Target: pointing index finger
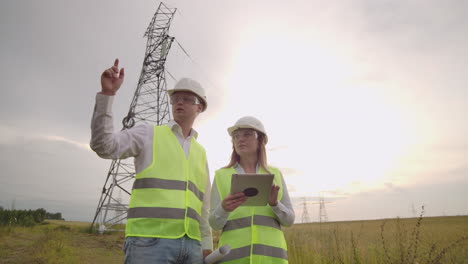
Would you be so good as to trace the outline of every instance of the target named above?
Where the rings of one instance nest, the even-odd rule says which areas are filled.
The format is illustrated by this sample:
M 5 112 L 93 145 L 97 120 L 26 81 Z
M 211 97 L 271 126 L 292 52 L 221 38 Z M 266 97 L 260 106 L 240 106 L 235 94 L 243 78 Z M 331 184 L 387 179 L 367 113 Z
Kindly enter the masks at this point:
M 120 79 L 123 79 L 125 74 L 124 72 L 124 68 L 121 68 L 119 76 Z

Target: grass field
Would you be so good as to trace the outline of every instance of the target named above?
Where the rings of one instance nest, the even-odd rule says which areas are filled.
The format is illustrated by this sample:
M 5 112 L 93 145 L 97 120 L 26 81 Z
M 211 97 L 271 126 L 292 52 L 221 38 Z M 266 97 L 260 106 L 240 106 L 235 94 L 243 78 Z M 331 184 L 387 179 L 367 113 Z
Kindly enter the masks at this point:
M 46 224 L 33 227 L 12 227 L 10 228 L 0 227 L 0 263 L 68 263 L 72 264 L 77 263 L 123 263 L 122 245 L 124 240 L 124 233 L 115 233 L 102 235 L 88 233 L 90 223 L 76 222 L 70 222 L 55 220 L 48 220 Z
M 447 263 L 468 264 L 468 216 L 458 216 L 454 217 L 434 217 L 364 221 L 297 224 L 292 227 L 283 229 L 288 242 L 290 263 L 338 263 L 345 264 L 352 263 L 356 264 L 379 263 L 419 264 L 428 263 Z M 60 221 L 49 221 L 45 224 L 32 227 L 0 227 L 0 263 L 123 263 L 123 253 L 121 249 L 124 241 L 124 233 L 108 233 L 101 235 L 88 232 L 89 223 Z M 214 240 L 216 245 L 217 239 L 217 233 L 215 233 Z
M 363 221 L 343 222 L 316 224 L 299 224 L 284 230 L 288 242 L 290 263 L 350 263 L 361 264 L 373 263 L 400 264 L 447 263 L 468 264 L 468 216 L 460 216 L 456 217 L 440 217 Z

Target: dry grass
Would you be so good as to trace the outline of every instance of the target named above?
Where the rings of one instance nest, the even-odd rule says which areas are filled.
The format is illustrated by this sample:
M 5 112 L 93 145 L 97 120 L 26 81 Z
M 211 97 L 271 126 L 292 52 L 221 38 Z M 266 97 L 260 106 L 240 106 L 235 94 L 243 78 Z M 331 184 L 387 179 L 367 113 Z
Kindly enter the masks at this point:
M 9 231 L 0 236 L 0 263 L 83 263 L 123 263 L 123 253 L 121 249 L 124 239 L 123 233 L 114 233 L 101 235 L 88 233 L 89 223 L 54 221 L 47 221 L 46 225 L 42 225 L 28 228 L 12 227 Z
M 331 263 L 353 264 L 410 263 L 428 264 L 449 263 L 465 264 L 468 257 L 468 216 L 459 216 L 455 217 L 430 217 L 422 218 L 340 222 L 297 224 L 292 227 L 283 229 L 288 243 L 290 263 L 322 264 Z M 0 228 L 0 263 L 123 263 L 123 254 L 122 247 L 124 240 L 124 234 L 119 232 L 101 234 L 89 233 L 89 223 L 57 221 L 48 221 L 47 224 L 31 227 L 9 227 Z M 214 232 L 214 243 L 217 244 L 219 232 Z
M 401 219 L 324 223 L 298 224 L 284 230 L 288 245 L 290 263 L 341 263 L 345 264 L 352 263 L 380 263 L 396 263 L 400 264 L 409 263 L 463 263 L 468 259 L 468 216 L 460 216 L 456 217 L 440 217 Z

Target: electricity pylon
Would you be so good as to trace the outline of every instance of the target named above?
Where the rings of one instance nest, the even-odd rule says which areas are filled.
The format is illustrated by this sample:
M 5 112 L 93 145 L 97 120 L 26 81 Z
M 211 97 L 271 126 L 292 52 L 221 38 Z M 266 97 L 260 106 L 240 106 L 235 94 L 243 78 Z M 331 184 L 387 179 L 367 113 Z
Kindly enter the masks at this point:
M 166 91 L 165 64 L 168 53 L 174 38 L 168 35 L 170 25 L 176 11 L 176 8 L 169 8 L 161 2 L 148 27 L 144 35 L 147 39 L 147 45 L 141 73 L 136 90 L 127 115 L 123 120 L 123 129 L 128 129 L 134 126 L 138 122 L 142 121 L 159 125 L 167 123 L 170 119 L 170 110 Z M 110 231 L 123 231 L 123 226 L 116 226 L 127 218 L 128 203 L 132 186 L 135 176 L 135 169 L 132 161 L 120 159 L 112 161 L 104 185 L 93 221 L 91 227 L 97 223 L 99 232 Z M 115 190 L 120 190 L 126 197 L 121 198 L 116 194 Z
M 307 208 L 307 202 L 305 197 L 303 198 L 303 202 L 302 219 L 302 223 L 309 223 L 310 221 L 309 214 Z
M 322 191 L 319 195 L 319 205 L 320 203 L 319 212 L 319 221 L 320 223 L 325 222 L 329 221 L 328 220 L 327 211 L 326 213 L 325 205 L 326 201 L 325 203 L 323 192 Z

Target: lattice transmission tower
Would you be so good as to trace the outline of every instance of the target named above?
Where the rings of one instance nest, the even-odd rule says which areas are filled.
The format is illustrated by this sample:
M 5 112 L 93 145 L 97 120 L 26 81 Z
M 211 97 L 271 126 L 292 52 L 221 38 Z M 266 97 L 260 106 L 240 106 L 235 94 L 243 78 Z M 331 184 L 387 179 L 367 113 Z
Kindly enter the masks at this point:
M 132 127 L 137 123 L 142 121 L 159 125 L 167 123 L 170 119 L 170 108 L 168 102 L 165 73 L 165 64 L 168 53 L 174 38 L 168 35 L 170 25 L 176 11 L 176 8 L 168 8 L 165 4 L 161 2 L 148 27 L 144 35 L 147 39 L 146 51 L 143 62 L 141 74 L 127 116 L 122 120 L 124 130 Z M 102 191 L 91 227 L 98 225 L 99 232 L 110 231 L 122 231 L 123 227 L 117 224 L 122 224 L 127 217 L 128 204 L 132 186 L 135 176 L 135 169 L 132 160 L 122 159 L 112 160 Z M 120 197 L 122 193 L 125 197 Z
M 303 198 L 303 206 L 302 215 L 302 219 L 301 223 L 309 223 L 310 221 L 310 219 L 307 207 L 307 203 L 306 198 Z
M 324 198 L 324 194 L 321 192 L 319 195 L 319 221 L 320 223 L 329 221 L 328 220 L 328 218 L 327 213 L 325 207 L 325 203 L 326 203 Z

